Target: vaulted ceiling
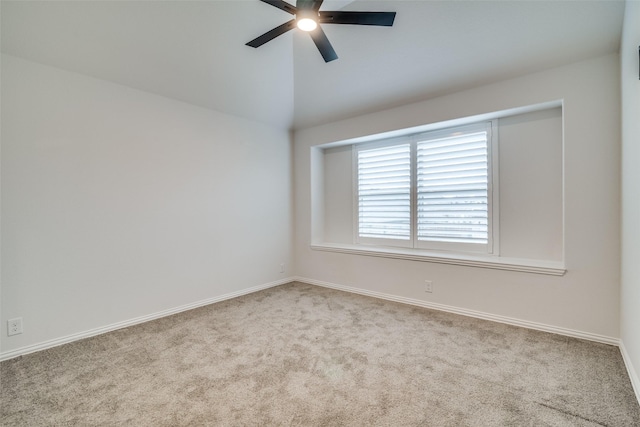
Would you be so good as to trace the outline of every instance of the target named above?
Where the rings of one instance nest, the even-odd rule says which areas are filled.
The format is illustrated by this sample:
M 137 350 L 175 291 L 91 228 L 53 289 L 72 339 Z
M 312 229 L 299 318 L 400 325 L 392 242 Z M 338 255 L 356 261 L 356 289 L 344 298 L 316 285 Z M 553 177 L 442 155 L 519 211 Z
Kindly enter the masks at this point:
M 3 1 L 1 7 L 2 52 L 223 112 L 287 128 L 303 128 L 399 105 L 617 51 L 619 47 L 624 9 L 623 1 L 425 1 L 325 0 L 322 10 L 397 11 L 394 27 L 327 25 L 323 27 L 339 57 L 336 61 L 325 63 L 307 34 L 291 31 L 255 50 L 244 43 L 292 18 L 287 13 L 257 0 L 163 1 Z

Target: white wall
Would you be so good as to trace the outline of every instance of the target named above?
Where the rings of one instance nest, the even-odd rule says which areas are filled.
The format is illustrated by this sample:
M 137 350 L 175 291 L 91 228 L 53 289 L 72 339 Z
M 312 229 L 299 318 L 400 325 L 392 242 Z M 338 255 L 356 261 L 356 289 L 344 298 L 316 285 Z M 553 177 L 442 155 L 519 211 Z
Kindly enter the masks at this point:
M 621 338 L 627 362 L 639 401 L 640 399 L 640 245 L 640 88 L 638 56 L 638 48 L 640 44 L 640 2 L 627 0 L 621 47 L 621 56 L 622 130 L 622 275 L 621 298 Z
M 280 274 L 280 263 L 291 264 L 291 161 L 289 132 L 66 71 L 2 55 L 2 310 L 2 353 L 107 326 L 284 279 L 288 274 Z M 23 317 L 24 334 L 7 338 L 6 319 Z
M 619 268 L 620 187 L 619 182 L 620 158 L 620 135 L 619 56 L 614 54 L 418 103 L 321 126 L 299 130 L 295 134 L 296 263 L 298 275 L 307 279 L 438 304 L 546 325 L 613 343 L 619 336 L 620 273 Z M 318 145 L 437 122 L 552 101 L 563 99 L 564 161 L 564 258 L 567 272 L 563 277 L 347 254 L 311 250 L 310 148 Z M 425 279 L 434 281 L 434 292 L 428 295 L 422 290 Z

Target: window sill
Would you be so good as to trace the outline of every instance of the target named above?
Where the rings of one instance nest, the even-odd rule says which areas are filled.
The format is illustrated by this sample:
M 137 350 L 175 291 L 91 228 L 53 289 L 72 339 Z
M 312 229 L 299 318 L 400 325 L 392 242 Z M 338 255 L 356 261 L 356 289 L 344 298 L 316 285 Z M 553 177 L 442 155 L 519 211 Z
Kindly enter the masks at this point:
M 356 245 L 325 243 L 320 244 L 311 244 L 312 250 L 389 258 L 456 265 L 514 271 L 558 276 L 562 276 L 567 272 L 563 262 L 559 262 L 485 256 L 439 253 L 413 249 L 370 247 Z

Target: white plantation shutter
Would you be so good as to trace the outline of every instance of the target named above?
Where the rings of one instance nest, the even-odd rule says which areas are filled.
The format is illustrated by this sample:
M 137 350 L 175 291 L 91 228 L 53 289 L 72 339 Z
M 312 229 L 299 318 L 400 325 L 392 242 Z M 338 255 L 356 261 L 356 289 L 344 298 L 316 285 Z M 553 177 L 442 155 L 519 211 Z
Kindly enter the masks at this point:
M 488 131 L 480 131 L 469 133 L 460 133 L 435 139 L 421 140 L 417 141 L 417 241 L 426 241 L 482 244 L 486 245 L 489 240 L 489 205 L 488 200 L 489 176 Z
M 411 145 L 407 143 L 378 148 L 366 149 L 358 149 L 357 154 L 358 229 L 358 237 L 363 238 L 374 238 L 404 240 L 411 241 Z
M 493 130 L 496 122 L 484 122 L 441 130 L 402 136 L 354 146 L 354 178 L 356 182 L 356 243 L 424 249 L 434 251 L 451 251 L 492 254 L 497 253 L 497 228 L 494 224 L 498 215 L 495 205 L 499 200 L 492 195 L 497 189 L 497 164 L 492 164 L 492 157 L 497 158 L 497 143 Z

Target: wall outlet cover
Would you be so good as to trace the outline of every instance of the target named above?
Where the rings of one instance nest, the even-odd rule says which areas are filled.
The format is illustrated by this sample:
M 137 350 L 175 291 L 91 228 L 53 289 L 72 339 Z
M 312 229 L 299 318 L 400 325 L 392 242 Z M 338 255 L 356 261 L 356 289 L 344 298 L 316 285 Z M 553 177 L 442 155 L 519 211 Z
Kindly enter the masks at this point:
M 8 336 L 11 336 L 23 333 L 22 318 L 16 318 L 12 319 L 7 320 L 7 332 Z
M 433 291 L 433 285 L 432 281 L 426 280 L 425 281 L 425 292 L 430 293 L 434 292 Z

